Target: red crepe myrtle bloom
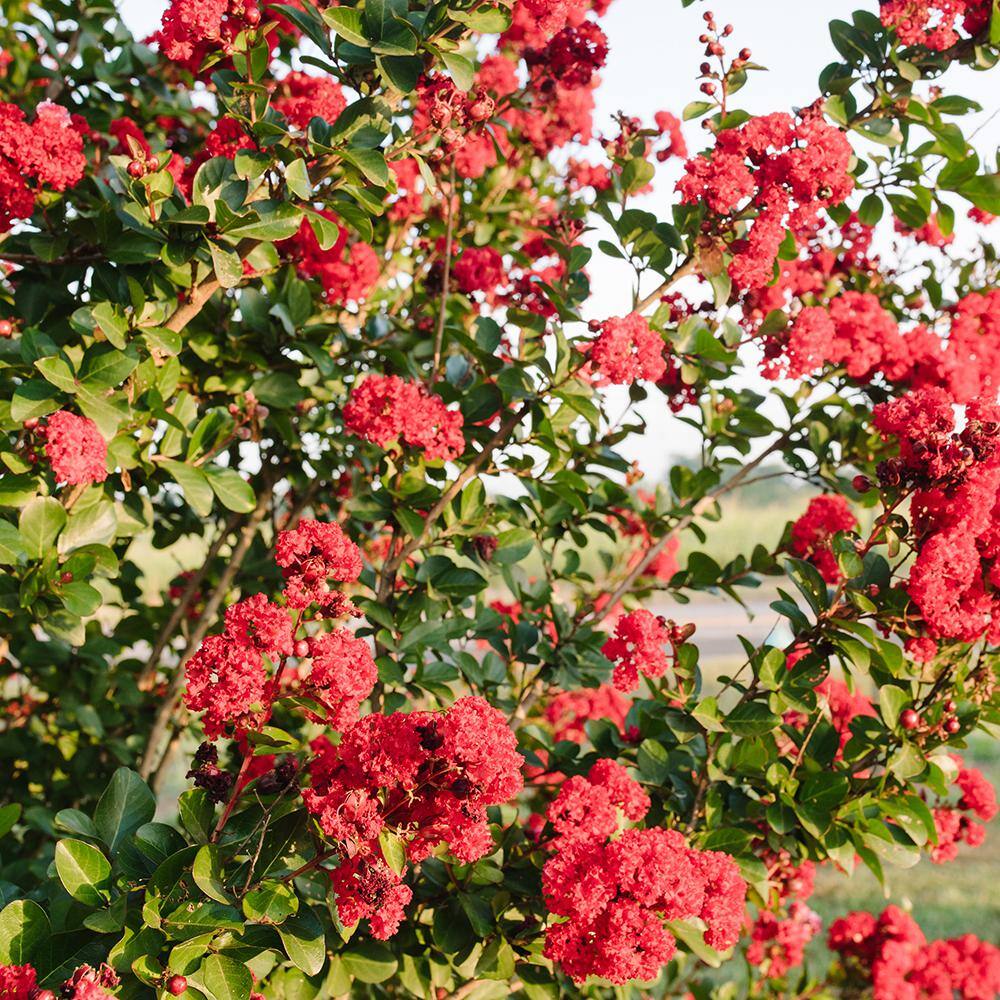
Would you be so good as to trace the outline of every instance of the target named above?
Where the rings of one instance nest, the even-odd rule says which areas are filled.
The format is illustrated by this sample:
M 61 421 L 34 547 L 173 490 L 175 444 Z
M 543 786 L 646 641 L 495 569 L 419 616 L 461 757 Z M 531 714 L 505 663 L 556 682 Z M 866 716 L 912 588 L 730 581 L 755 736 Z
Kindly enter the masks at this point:
M 857 521 L 844 497 L 837 495 L 824 495 L 810 500 L 807 510 L 792 526 L 791 549 L 793 554 L 814 564 L 828 583 L 835 584 L 841 581 L 842 575 L 831 547 L 833 536 L 839 532 L 851 531 L 857 527 Z
M 733 859 L 721 853 L 692 850 L 678 831 L 660 829 L 629 829 L 615 839 L 607 839 L 618 829 L 616 806 L 631 820 L 641 819 L 650 805 L 643 791 L 618 765 L 602 760 L 592 768 L 589 779 L 570 778 L 548 812 L 560 835 L 554 843 L 555 851 L 543 868 L 543 894 L 549 911 L 566 920 L 548 926 L 544 953 L 578 983 L 595 974 L 617 984 L 654 978 L 675 952 L 676 941 L 663 925 L 664 920 L 699 918 L 707 923 L 705 938 L 711 947 L 726 949 L 734 943 L 739 934 L 745 903 L 746 886 Z
M 303 609 L 314 603 L 327 610 L 342 613 L 344 609 L 342 596 L 328 586 L 331 580 L 343 583 L 355 582 L 362 572 L 362 560 L 360 550 L 335 522 L 322 522 L 311 519 L 302 519 L 295 529 L 279 532 L 275 547 L 275 560 L 282 569 L 286 583 L 283 595 L 289 607 Z
M 75 485 L 102 482 L 107 478 L 107 446 L 96 424 L 87 417 L 79 416 L 68 411 L 60 410 L 48 417 L 45 430 L 45 445 L 46 455 L 59 482 Z
M 641 378 L 656 382 L 662 378 L 666 370 L 666 362 L 663 355 L 664 345 L 661 337 L 649 327 L 647 320 L 637 312 L 624 317 L 607 319 L 601 326 L 599 334 L 591 346 L 589 354 L 591 361 L 600 373 L 612 382 L 618 384 L 628 384 Z
M 644 609 L 639 609 L 620 617 L 615 627 L 614 635 L 602 645 L 602 654 L 616 662 L 612 681 L 618 690 L 626 692 L 633 690 L 638 684 L 640 673 L 653 678 L 663 676 L 670 664 L 670 658 L 662 647 L 670 641 L 670 633 L 663 619 Z
M 371 375 L 356 385 L 344 410 L 344 423 L 347 430 L 383 447 L 391 440 L 398 439 L 411 447 L 423 450 L 427 459 L 454 460 L 464 451 L 463 420 L 460 411 L 448 409 L 440 397 L 428 391 L 421 383 L 404 380 L 397 376 L 381 376 Z

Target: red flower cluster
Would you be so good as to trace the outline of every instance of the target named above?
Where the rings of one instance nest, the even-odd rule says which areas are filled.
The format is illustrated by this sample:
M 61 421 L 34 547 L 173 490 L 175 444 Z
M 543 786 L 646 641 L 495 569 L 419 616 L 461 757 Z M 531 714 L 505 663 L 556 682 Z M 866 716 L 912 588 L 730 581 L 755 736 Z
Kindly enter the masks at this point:
M 564 28 L 542 49 L 528 49 L 525 53 L 526 63 L 532 71 L 549 77 L 570 88 L 586 87 L 590 85 L 595 72 L 605 64 L 608 53 L 608 42 L 606 34 L 595 22 L 586 21 L 579 25 Z
M 459 153 L 469 143 L 478 148 L 482 142 L 490 151 L 483 150 L 477 159 L 485 156 L 480 170 L 476 171 L 460 170 L 461 176 L 480 176 L 486 166 L 491 165 L 492 141 L 484 126 L 495 112 L 495 101 L 483 86 L 479 85 L 473 91 L 466 93 L 458 89 L 450 78 L 441 73 L 421 78 L 416 90 L 417 103 L 413 113 L 413 132 L 424 137 L 432 133 L 437 135 L 445 152 L 451 154 Z M 492 163 L 496 162 L 494 153 Z
M 366 299 L 378 281 L 380 270 L 380 260 L 377 253 L 369 244 L 359 241 L 348 246 L 348 230 L 338 225 L 338 237 L 329 249 L 322 249 L 309 220 L 304 218 L 297 234 L 274 245 L 283 249 L 295 262 L 298 271 L 303 277 L 317 279 L 322 286 L 326 300 L 332 305 L 341 305 Z M 319 213 L 336 224 L 335 214 L 322 209 Z
M 681 120 L 672 113 L 662 109 L 654 114 L 654 121 L 661 134 L 667 138 L 667 145 L 657 151 L 656 157 L 661 163 L 673 156 L 686 159 L 688 155 L 688 149 L 683 133 Z
M 260 21 L 260 12 L 254 0 L 172 0 L 161 19 L 161 27 L 147 40 L 157 44 L 165 57 L 185 69 L 197 74 L 207 56 L 217 52 L 232 54 L 236 37 L 243 31 L 254 28 Z
M 655 978 L 675 952 L 676 941 L 663 925 L 664 920 L 700 918 L 706 922 L 705 941 L 712 947 L 725 950 L 737 940 L 744 912 L 746 886 L 733 859 L 722 853 L 691 849 L 678 831 L 661 829 L 630 829 L 611 840 L 618 828 L 618 809 L 630 820 L 639 821 L 649 808 L 649 800 L 638 784 L 614 761 L 599 760 L 586 778 L 569 779 L 548 809 L 548 819 L 556 831 L 555 850 L 543 869 L 543 895 L 550 912 L 567 920 L 548 927 L 544 953 L 578 983 L 595 974 L 616 984 Z
M 606 684 L 598 687 L 561 692 L 554 696 L 546 709 L 546 718 L 553 728 L 553 736 L 556 741 L 567 740 L 582 744 L 586 738 L 585 726 L 588 721 L 606 719 L 614 723 L 620 731 L 624 730 L 625 719 L 632 703 L 614 687 Z
M 522 757 L 516 752 L 516 739 L 503 714 L 479 697 L 465 697 L 442 713 L 422 712 L 367 715 L 348 729 L 337 747 L 321 736 L 313 745 L 316 756 L 311 766 L 311 785 L 302 795 L 326 835 L 341 845 L 343 862 L 333 875 L 341 921 L 347 925 L 367 916 L 374 936 L 383 939 L 395 933 L 411 892 L 384 862 L 378 840 L 380 832 L 390 831 L 404 841 L 410 862 L 420 862 L 442 845 L 463 862 L 472 862 L 488 853 L 493 843 L 486 816 L 486 807 L 511 800 L 522 788 Z
M 283 593 L 286 604 L 293 609 L 303 609 L 314 603 L 331 618 L 350 610 L 343 594 L 330 588 L 329 581 L 355 582 L 361 574 L 362 562 L 360 550 L 335 522 L 322 522 L 303 518 L 295 529 L 279 532 L 275 548 L 276 562 L 282 569 L 286 583 Z
M 960 300 L 951 310 L 949 328 L 945 340 L 919 327 L 907 338 L 914 341 L 912 382 L 915 387 L 943 386 L 955 402 L 964 403 L 978 396 L 995 396 L 1000 385 L 1000 290 L 995 288 L 981 293 L 973 291 Z
M 513 22 L 501 40 L 518 50 L 541 47 L 567 26 L 575 26 L 581 24 L 592 5 L 591 0 L 518 0 L 513 9 Z
M 360 705 L 371 693 L 378 679 L 378 671 L 367 642 L 345 628 L 338 628 L 311 639 L 309 645 L 311 668 L 305 683 L 309 696 L 323 705 L 327 712 L 325 722 L 334 729 L 342 730 L 357 721 Z
M 822 924 L 818 915 L 802 902 L 794 901 L 789 908 L 787 916 L 779 916 L 767 910 L 761 911 L 754 922 L 751 932 L 751 942 L 747 948 L 746 959 L 752 965 L 759 967 L 761 974 L 768 979 L 782 979 L 793 968 L 800 966 L 804 960 L 805 948 L 821 929 Z
M 590 360 L 602 375 L 615 384 L 629 384 L 641 378 L 656 382 L 663 377 L 666 370 L 666 362 L 663 356 L 664 345 L 661 337 L 649 327 L 648 321 L 641 314 L 632 313 L 625 317 L 614 317 L 602 322 L 598 336 L 591 345 L 589 353 Z
M 918 607 L 931 637 L 974 641 L 985 633 L 992 643 L 1000 637 L 1000 598 L 996 589 L 1000 579 L 1000 453 L 997 449 L 1000 432 L 1000 407 L 976 399 L 966 406 L 966 427 L 956 435 L 954 410 L 947 394 L 943 389 L 922 389 L 874 407 L 874 424 L 885 437 L 895 436 L 899 442 L 899 457 L 879 464 L 879 479 L 887 485 L 910 484 L 918 487 L 910 503 L 918 553 L 910 573 L 907 591 Z
M 828 583 L 835 585 L 841 581 L 842 576 L 831 546 L 832 538 L 839 532 L 851 531 L 857 527 L 857 522 L 845 498 L 839 495 L 831 494 L 812 498 L 804 514 L 793 523 L 790 547 L 792 554 L 813 564 Z
M 989 23 L 992 6 L 990 0 L 881 0 L 880 15 L 883 25 L 895 29 L 899 41 L 904 45 L 920 45 L 935 51 L 944 51 L 961 41 L 960 28 L 970 36 L 977 34 Z
M 330 76 L 319 77 L 293 70 L 280 81 L 278 95 L 273 98 L 272 106 L 285 117 L 290 124 L 305 132 L 312 118 L 319 117 L 329 123 L 334 123 L 346 106 L 346 99 L 340 85 Z
M 12 104 L 0 102 L 0 233 L 6 232 L 16 220 L 29 218 L 34 210 L 35 192 L 43 187 L 60 193 L 75 185 L 82 179 L 86 165 L 83 149 L 83 135 L 86 131 L 86 123 L 77 124 L 65 107 L 46 101 L 38 105 L 34 122 L 28 125 L 24 111 Z
M 210 159 L 219 156 L 229 159 L 234 159 L 240 150 L 253 150 L 258 148 L 252 137 L 248 135 L 239 121 L 231 117 L 223 116 L 218 119 L 215 125 L 205 140 L 205 151 Z
M 263 659 L 264 654 L 277 664 L 292 651 L 292 623 L 284 609 L 271 603 L 262 595 L 256 595 L 229 608 L 226 613 L 226 627 L 223 634 L 207 637 L 186 665 L 185 705 L 193 712 L 204 712 L 202 723 L 207 736 L 213 740 L 231 728 L 236 734 L 256 727 L 264 717 L 268 678 Z
M 846 291 L 832 300 L 829 307 L 809 306 L 802 309 L 786 333 L 769 341 L 765 346 L 764 374 L 770 378 L 789 376 L 797 378 L 817 373 L 825 364 L 844 365 L 849 377 L 867 382 L 877 372 L 882 372 L 888 379 L 897 381 L 906 378 L 912 367 L 912 346 L 900 331 L 894 317 L 884 309 L 876 296 L 870 293 Z
M 61 409 L 48 417 L 44 428 L 45 452 L 58 482 L 74 485 L 103 482 L 107 477 L 107 445 L 96 424 L 90 419 Z
M 960 765 L 959 770 L 954 782 L 962 793 L 956 807 L 937 807 L 933 811 L 938 843 L 931 850 L 931 861 L 938 864 L 953 861 L 957 857 L 959 844 L 964 843 L 971 847 L 981 846 L 985 839 L 986 831 L 983 824 L 992 820 L 998 812 L 998 804 L 993 786 L 978 769 L 961 767 L 961 759 L 955 756 Z
M 671 633 L 664 619 L 644 609 L 638 609 L 620 617 L 615 627 L 614 635 L 603 643 L 602 653 L 615 663 L 613 678 L 614 687 L 623 692 L 631 691 L 638 685 L 640 673 L 656 679 L 665 674 L 671 662 L 670 656 L 664 651 L 663 646 L 671 642 Z
M 109 965 L 102 965 L 98 970 L 88 965 L 80 965 L 62 985 L 59 996 L 65 1000 L 114 1000 L 111 991 L 120 985 L 120 978 Z M 27 965 L 0 965 L 0 1000 L 38 1000 L 44 996 L 55 997 L 54 992 L 41 989 L 37 984 L 37 973 L 33 966 Z
M 913 918 L 895 906 L 889 906 L 877 919 L 870 913 L 855 911 L 831 923 L 827 946 L 840 954 L 847 976 L 852 983 L 871 988 L 873 1000 L 952 1000 L 956 995 L 963 1000 L 993 1000 L 1000 991 L 1000 950 L 970 934 L 957 939 L 928 942 Z
M 468 294 L 478 291 L 486 293 L 487 300 L 492 299 L 498 287 L 505 283 L 506 272 L 501 254 L 491 247 L 471 247 L 464 250 L 454 263 L 452 269 L 455 279 L 461 291 Z
M 284 607 L 273 603 L 260 593 L 227 608 L 223 634 L 207 637 L 186 665 L 185 703 L 191 711 L 204 712 L 202 723 L 211 740 L 230 730 L 237 735 L 264 723 L 270 714 L 270 703 L 280 686 L 285 659 L 292 654 L 312 657 L 312 668 L 302 684 L 308 695 L 328 708 L 330 724 L 339 727 L 355 720 L 358 708 L 373 687 L 378 675 L 366 644 L 342 628 L 311 639 L 304 650 L 299 650 L 294 636 L 303 611 L 314 605 L 314 618 L 331 618 L 355 612 L 343 593 L 330 589 L 329 580 L 348 582 L 358 579 L 362 566 L 360 551 L 336 524 L 303 519 L 295 529 L 279 532 L 274 555 L 285 576 Z M 265 656 L 278 668 L 271 679 L 264 664 Z M 299 611 L 294 623 L 287 609 Z
M 735 255 L 728 269 L 735 285 L 744 290 L 767 285 L 772 279 L 775 260 L 787 227 L 797 232 L 814 225 L 820 208 L 841 203 L 854 187 L 848 169 L 853 151 L 843 133 L 822 121 L 821 110 L 815 106 L 803 112 L 798 121 L 783 112 L 755 118 L 740 127 L 721 131 L 712 154 L 689 159 L 678 187 L 684 203 L 693 204 L 704 201 L 714 215 L 734 218 L 751 209 L 757 214 L 747 236 L 732 244 Z
M 453 460 L 464 452 L 463 420 L 460 411 L 448 409 L 440 397 L 428 391 L 421 383 L 404 380 L 398 376 L 370 375 L 353 388 L 349 401 L 344 408 L 344 422 L 346 430 L 382 447 L 392 440 L 398 440 L 413 448 L 422 449 L 428 460 Z

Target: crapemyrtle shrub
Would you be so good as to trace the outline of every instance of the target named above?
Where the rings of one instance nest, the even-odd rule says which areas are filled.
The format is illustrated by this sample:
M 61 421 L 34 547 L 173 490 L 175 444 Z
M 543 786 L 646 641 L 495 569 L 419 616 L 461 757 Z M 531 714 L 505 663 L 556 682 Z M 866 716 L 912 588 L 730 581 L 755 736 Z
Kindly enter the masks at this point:
M 1000 301 L 992 225 L 1000 209 L 998 167 L 975 151 L 962 119 L 980 107 L 954 91 L 957 66 L 990 72 L 1000 55 L 1000 11 L 990 0 L 874 0 L 829 28 L 838 59 L 821 70 L 811 104 L 750 116 L 737 102 L 761 64 L 709 10 L 675 11 L 704 57 L 692 95 L 666 95 L 654 119 L 595 120 L 595 95 L 613 42 L 601 23 L 612 0 L 168 0 L 152 35 L 135 39 L 112 2 L 9 1 L 0 24 L 0 853 L 0 999 L 189 997 L 193 1000 L 310 1000 L 323 997 L 823 997 L 987 1000 L 1000 992 L 1000 950 L 974 934 L 932 941 L 905 909 L 844 913 L 826 927 L 811 906 L 817 873 L 869 869 L 881 882 L 925 857 L 939 866 L 982 844 L 998 802 L 967 750 L 996 731 L 1000 592 Z M 710 593 L 740 604 L 764 583 L 781 624 L 721 676 L 703 666 L 692 598 Z M 766 480 L 804 500 L 774 546 L 755 541 L 723 565 L 705 551 L 706 533 L 740 491 Z M 697 458 L 652 483 L 628 457 L 644 434 L 656 446 L 676 427 L 698 436 Z M 616 308 L 598 312 L 590 295 L 599 264 L 619 268 Z

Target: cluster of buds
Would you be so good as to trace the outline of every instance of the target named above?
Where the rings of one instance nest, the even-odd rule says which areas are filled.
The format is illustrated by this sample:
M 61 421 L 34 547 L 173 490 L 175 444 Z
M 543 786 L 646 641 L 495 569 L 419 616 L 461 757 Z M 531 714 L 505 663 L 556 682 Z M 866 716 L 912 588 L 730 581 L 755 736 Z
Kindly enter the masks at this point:
M 540 49 L 528 49 L 525 53 L 525 61 L 532 72 L 534 88 L 542 93 L 557 82 L 564 87 L 575 89 L 591 85 L 595 71 L 604 66 L 608 53 L 608 38 L 599 25 L 591 21 L 586 21 L 578 26 L 570 26 L 557 33 L 545 47 Z
M 612 162 L 622 162 L 629 159 L 637 153 L 635 145 L 637 139 L 641 139 L 643 143 L 639 146 L 638 153 L 642 152 L 646 145 L 645 140 L 641 135 L 644 126 L 639 118 L 625 115 L 620 113 L 614 117 L 620 131 L 616 138 L 601 138 L 601 144 Z
M 932 724 L 927 722 L 919 711 L 913 708 L 908 708 L 901 713 L 899 719 L 901 727 L 909 733 L 918 734 L 923 737 L 934 735 L 943 738 L 956 735 L 961 729 L 961 723 L 957 715 L 957 704 L 950 696 L 940 704 L 941 714 L 937 722 Z
M 258 402 L 252 391 L 247 391 L 242 398 L 242 405 L 236 402 L 229 404 L 228 410 L 230 414 L 237 422 L 235 436 L 241 440 L 249 440 L 255 437 L 255 430 L 259 430 L 259 426 L 266 420 L 270 412 L 268 407 Z
M 441 145 L 430 152 L 429 157 L 434 162 L 442 160 L 446 154 L 455 152 L 464 145 L 466 135 L 481 126 L 493 116 L 495 109 L 495 101 L 481 85 L 467 95 L 457 89 L 449 79 L 441 78 L 425 84 L 423 88 L 422 100 L 426 102 L 427 118 L 432 128 L 440 137 Z
M 1000 425 L 997 421 L 970 420 L 961 433 L 948 433 L 943 430 L 933 431 L 910 445 L 910 455 L 886 459 L 878 464 L 876 472 L 879 483 L 884 488 L 909 486 L 920 489 L 935 486 L 952 486 L 961 482 L 972 467 L 989 459 L 996 451 Z M 855 477 L 855 488 L 859 488 L 864 477 Z
M 194 753 L 193 765 L 185 777 L 193 780 L 196 787 L 202 788 L 212 803 L 222 803 L 228 799 L 235 777 L 218 766 L 218 750 L 214 743 L 204 741 Z
M 703 94 L 716 101 L 721 86 L 721 99 L 720 104 L 724 109 L 727 80 L 731 74 L 739 72 L 751 59 L 751 51 L 747 48 L 741 49 L 737 57 L 727 66 L 725 61 L 726 49 L 722 40 L 732 35 L 734 28 L 731 23 L 719 28 L 711 11 L 706 11 L 703 15 L 707 30 L 699 36 L 699 42 L 705 46 L 704 53 L 706 60 L 700 64 L 699 71 L 701 80 L 700 89 Z M 714 58 L 720 62 L 716 70 L 708 60 Z M 711 128 L 711 123 L 706 120 L 702 125 L 706 128 Z
M 658 622 L 667 631 L 667 639 L 674 651 L 685 644 L 696 631 L 696 625 L 693 623 L 679 624 L 671 619 L 667 619 L 663 616 L 658 616 Z

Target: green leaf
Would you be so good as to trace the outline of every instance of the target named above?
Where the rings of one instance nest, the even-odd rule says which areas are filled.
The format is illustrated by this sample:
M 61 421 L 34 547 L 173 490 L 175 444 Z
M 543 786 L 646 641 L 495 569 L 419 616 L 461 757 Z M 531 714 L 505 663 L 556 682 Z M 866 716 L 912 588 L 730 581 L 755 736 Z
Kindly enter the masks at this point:
M 211 488 L 224 507 L 232 511 L 240 513 L 246 513 L 254 509 L 257 501 L 252 487 L 240 475 L 236 470 L 224 467 L 210 467 L 205 470 Z
M 18 528 L 23 547 L 29 558 L 40 559 L 53 549 L 57 537 L 67 521 L 66 509 L 53 497 L 38 497 L 27 504 L 21 511 Z
M 441 51 L 441 57 L 444 64 L 457 87 L 464 91 L 470 90 L 475 81 L 475 67 L 469 59 L 454 52 Z
M 908 706 L 912 699 L 910 692 L 892 685 L 883 685 L 879 690 L 880 713 L 887 726 L 891 729 L 896 729 L 901 712 Z
M 208 515 L 212 510 L 214 493 L 207 475 L 202 469 L 172 460 L 165 460 L 161 464 L 182 489 L 186 500 L 196 514 L 203 517 Z
M 340 955 L 348 972 L 361 982 L 374 984 L 384 982 L 396 972 L 397 960 L 387 947 L 374 941 L 358 941 L 353 943 Z
M 232 901 L 224 886 L 219 846 L 212 844 L 206 844 L 199 849 L 195 857 L 192 869 L 192 876 L 196 884 L 206 896 L 218 902 L 229 905 Z
M 352 44 L 365 48 L 369 47 L 369 41 L 364 32 L 361 13 L 357 9 L 346 7 L 334 7 L 322 11 L 322 16 L 324 20 L 337 35 Z
M 10 412 L 12 420 L 18 423 L 23 423 L 30 419 L 44 416 L 60 408 L 60 392 L 53 386 L 43 380 L 39 379 L 23 383 L 14 390 Z
M 959 193 L 979 208 L 994 215 L 1000 214 L 1000 172 L 989 175 L 978 175 L 965 183 L 959 188 Z
M 206 993 L 210 1000 L 248 1000 L 253 987 L 253 978 L 249 969 L 245 964 L 225 955 L 213 954 L 206 958 L 197 975 L 193 977 L 194 985 Z
M 338 155 L 348 163 L 357 168 L 368 181 L 375 185 L 382 187 L 387 186 L 389 179 L 389 170 L 385 157 L 380 151 L 373 149 L 350 149 L 344 148 L 337 151 Z
M 286 167 L 284 175 L 286 185 L 291 193 L 297 197 L 307 201 L 312 195 L 312 185 L 309 177 L 307 165 L 305 159 L 296 159 Z
M 383 829 L 379 834 L 379 841 L 384 859 L 391 869 L 398 875 L 402 875 L 406 867 L 406 856 L 405 847 L 400 837 L 387 829 Z
M 227 249 L 213 242 L 209 245 L 214 271 L 220 285 L 224 288 L 232 288 L 239 284 L 243 278 L 243 268 L 241 259 L 234 251 Z
M 29 961 L 43 942 L 49 937 L 50 929 L 49 920 L 41 906 L 30 900 L 15 900 L 7 905 L 0 913 L 0 964 L 24 964 Z
M 781 719 L 764 704 L 756 701 L 748 701 L 734 708 L 724 720 L 727 728 L 732 732 L 741 736 L 758 736 L 772 731 L 780 726 Z
M 15 566 L 28 556 L 25 549 L 18 529 L 8 521 L 0 520 L 0 565 Z
M 299 910 L 299 901 L 293 889 L 287 884 L 277 881 L 265 881 L 245 895 L 242 901 L 243 912 L 247 919 L 256 923 L 280 925 Z
M 311 909 L 306 908 L 286 919 L 276 928 L 288 956 L 295 966 L 310 976 L 318 974 L 323 967 L 326 957 L 325 938 L 323 928 L 318 919 Z
M 199 843 L 206 843 L 213 828 L 215 809 L 203 789 L 188 789 L 181 794 L 178 800 L 178 812 L 181 823 L 195 841 Z
M 20 803 L 11 803 L 0 808 L 0 837 L 4 837 L 13 827 L 21 815 L 22 809 Z
M 57 874 L 64 887 L 73 898 L 82 903 L 95 908 L 103 905 L 110 898 L 110 886 L 111 866 L 104 854 L 95 847 L 80 840 L 66 839 L 58 842 L 55 852 L 55 863 Z

